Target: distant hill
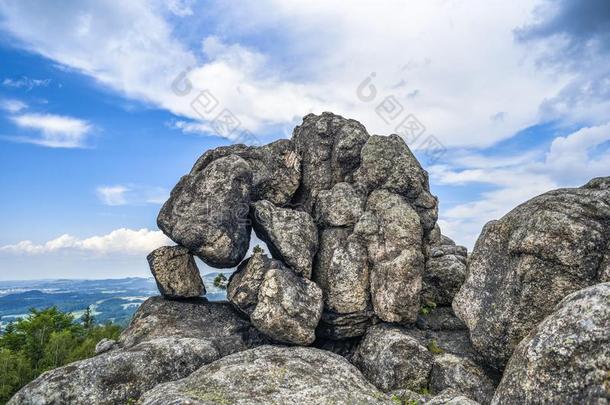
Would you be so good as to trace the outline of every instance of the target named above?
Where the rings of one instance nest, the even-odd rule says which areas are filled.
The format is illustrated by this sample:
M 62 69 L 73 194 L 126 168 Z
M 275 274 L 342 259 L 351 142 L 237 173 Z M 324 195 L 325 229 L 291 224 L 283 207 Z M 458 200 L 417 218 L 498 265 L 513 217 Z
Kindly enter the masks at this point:
M 77 318 L 81 316 L 87 306 L 91 306 L 96 322 L 103 323 L 110 321 L 123 325 L 127 324 L 135 311 L 144 300 L 151 296 L 159 295 L 155 282 L 153 278 L 126 278 L 122 279 L 80 280 L 61 279 L 41 280 L 0 281 L 0 329 L 4 328 L 6 324 L 18 318 L 26 316 L 30 308 L 40 309 L 55 306 L 62 311 L 71 313 Z M 218 272 L 202 275 L 207 291 L 206 298 L 212 301 L 224 300 L 227 292 L 214 286 L 213 281 Z M 223 272 L 227 277 L 231 272 Z

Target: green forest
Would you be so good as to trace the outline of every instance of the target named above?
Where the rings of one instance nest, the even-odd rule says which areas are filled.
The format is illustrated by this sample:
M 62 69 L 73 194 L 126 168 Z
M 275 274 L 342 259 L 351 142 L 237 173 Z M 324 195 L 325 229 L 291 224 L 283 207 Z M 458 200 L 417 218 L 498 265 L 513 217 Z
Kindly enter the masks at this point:
M 0 338 L 0 404 L 4 404 L 23 386 L 37 377 L 45 371 L 59 367 L 68 363 L 90 357 L 95 354 L 95 345 L 104 338 L 117 339 L 121 331 L 121 327 L 115 324 L 109 323 L 102 325 L 97 324 L 88 307 L 81 319 L 75 319 L 73 315 L 59 310 L 54 306 L 43 310 L 31 309 L 28 317 L 9 324 Z

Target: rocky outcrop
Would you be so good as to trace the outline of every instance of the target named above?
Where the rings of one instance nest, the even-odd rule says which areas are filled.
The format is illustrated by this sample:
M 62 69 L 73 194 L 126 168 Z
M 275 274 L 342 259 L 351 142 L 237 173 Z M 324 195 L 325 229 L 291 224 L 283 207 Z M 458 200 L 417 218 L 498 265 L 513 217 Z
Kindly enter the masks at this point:
M 305 345 L 311 344 L 315 339 L 315 329 L 319 321 L 322 311 L 322 293 L 319 287 L 309 280 L 299 277 L 289 270 L 285 269 L 270 269 L 266 274 L 260 286 L 258 296 L 258 302 L 250 317 L 252 324 L 259 330 L 277 341 Z
M 176 382 L 160 385 L 143 396 L 141 405 L 190 404 L 292 404 L 296 405 L 328 403 L 349 405 L 354 404 L 392 404 L 391 400 L 364 379 L 356 369 L 341 357 L 330 352 L 312 348 L 263 346 L 226 357 L 212 364 L 203 367 L 185 379 Z
M 130 325 L 122 334 L 118 343 L 109 344 L 95 357 L 73 363 L 45 373 L 19 391 L 9 404 L 123 404 L 137 401 L 141 394 L 161 383 L 184 378 L 202 366 L 229 354 L 244 350 L 262 343 L 258 333 L 248 322 L 239 317 L 228 303 L 211 303 L 202 298 L 185 301 L 173 301 L 157 297 L 148 300 L 139 308 Z
M 498 221 L 491 221 L 485 226 L 470 258 L 469 273 L 453 303 L 456 314 L 467 324 L 473 344 L 489 363 L 499 368 L 503 367 L 517 345 L 545 316 L 549 315 L 555 305 L 568 294 L 593 284 L 610 280 L 610 191 L 605 185 L 609 184 L 607 178 L 594 180 L 582 188 L 554 190 L 541 195 L 517 207 Z
M 147 258 L 151 271 L 157 284 L 158 288 L 162 295 L 171 298 L 191 298 L 198 297 L 205 293 L 205 288 L 195 261 L 193 257 L 186 248 L 179 246 L 165 246 L 157 249 L 150 253 Z
M 593 404 L 610 402 L 610 283 L 603 283 L 579 291 L 569 295 L 557 305 L 551 315 L 546 318 L 518 345 L 509 362 L 493 399 L 493 404 L 516 403 L 582 403 Z
M 423 277 L 422 288 L 422 302 L 428 304 L 432 303 L 437 306 L 450 306 L 455 296 L 464 282 L 467 271 L 467 248 L 457 245 L 451 240 L 442 234 L 437 243 L 432 243 L 430 247 Z
M 288 203 L 299 186 L 301 177 L 300 162 L 300 154 L 296 153 L 292 140 L 282 139 L 263 146 L 257 147 L 240 144 L 221 147 L 209 150 L 202 155 L 193 166 L 190 175 L 195 175 L 203 170 L 211 163 L 220 158 L 231 155 L 239 156 L 247 162 L 252 170 L 253 174 L 250 201 L 267 200 L 278 206 L 282 206 Z
M 284 208 L 277 207 L 268 201 L 264 200 L 252 203 L 252 221 L 257 236 L 267 244 L 273 257 L 282 261 L 300 275 L 306 278 L 311 278 L 313 258 L 318 248 L 318 237 L 316 225 L 310 215 L 305 212 Z
M 200 170 L 184 176 L 174 188 L 168 201 L 163 205 L 157 220 L 158 227 L 174 241 L 194 253 L 210 266 L 222 268 L 237 266 L 246 254 L 250 238 L 250 224 L 247 219 L 253 175 L 250 165 L 238 155 L 231 154 L 213 161 Z
M 319 321 L 322 310 L 322 292 L 316 284 L 295 274 L 280 261 L 269 258 L 260 251 L 254 253 L 252 257 L 246 260 L 231 277 L 226 297 L 241 311 L 250 317 L 252 324 L 259 330 L 276 341 L 295 344 L 310 345 L 315 339 L 315 329 Z
M 399 328 L 383 324 L 369 328 L 365 336 L 352 357 L 352 361 L 362 372 L 365 377 L 381 390 L 389 391 L 401 388 L 406 388 L 417 391 L 427 387 L 429 375 L 432 367 L 433 356 L 426 347 L 422 346 L 419 341 L 403 331 Z
M 431 392 L 440 393 L 447 389 L 452 389 L 480 403 L 485 404 L 489 404 L 495 391 L 496 382 L 489 376 L 484 368 L 467 357 L 462 357 L 447 353 L 443 353 L 435 357 L 430 376 L 430 381 L 429 386 Z

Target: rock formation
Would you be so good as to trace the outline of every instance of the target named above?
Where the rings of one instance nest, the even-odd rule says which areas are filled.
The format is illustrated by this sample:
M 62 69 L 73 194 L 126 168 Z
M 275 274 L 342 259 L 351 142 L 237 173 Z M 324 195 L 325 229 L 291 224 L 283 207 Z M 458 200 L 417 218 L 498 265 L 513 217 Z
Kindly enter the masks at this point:
M 55 404 L 72 403 L 111 404 L 348 404 L 607 403 L 610 399 L 610 283 L 610 240 L 610 178 L 596 178 L 581 188 L 554 190 L 524 203 L 499 220 L 486 224 L 472 255 L 442 234 L 437 221 L 438 202 L 429 189 L 428 176 L 401 137 L 370 135 L 360 123 L 329 113 L 306 116 L 291 138 L 258 147 L 235 145 L 206 151 L 175 187 L 159 214 L 158 227 L 178 245 L 159 248 L 147 257 L 162 296 L 148 299 L 117 341 L 100 341 L 95 356 L 45 373 L 22 389 L 9 403 Z M 208 302 L 193 254 L 212 267 L 236 267 L 227 284 L 227 302 Z M 268 248 L 271 258 L 258 247 L 246 259 L 252 229 Z
M 493 404 L 514 403 L 610 403 L 610 283 L 602 283 L 570 294 L 557 305 L 553 312 L 529 333 L 518 345 L 506 368 L 501 382 L 495 394 Z
M 551 313 L 556 304 L 568 294 L 591 285 L 610 280 L 610 194 L 609 179 L 594 179 L 581 188 L 554 190 L 541 195 L 519 206 L 499 220 L 486 224 L 471 255 L 469 273 L 453 304 L 456 313 L 468 326 L 473 344 L 489 363 L 501 369 L 505 365 L 516 346 L 542 319 Z

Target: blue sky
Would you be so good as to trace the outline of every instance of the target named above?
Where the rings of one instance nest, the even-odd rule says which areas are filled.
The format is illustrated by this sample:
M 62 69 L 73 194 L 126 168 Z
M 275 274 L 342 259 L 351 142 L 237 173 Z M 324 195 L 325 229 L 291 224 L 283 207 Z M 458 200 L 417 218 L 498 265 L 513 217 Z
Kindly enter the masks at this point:
M 551 188 L 581 185 L 592 177 L 610 174 L 610 5 L 604 0 L 511 1 L 458 0 L 355 2 L 247 2 L 138 0 L 134 1 L 64 1 L 58 2 L 0 0 L 0 259 L 0 279 L 75 277 L 88 278 L 148 275 L 145 254 L 168 241 L 156 227 L 156 215 L 169 190 L 205 150 L 244 139 L 265 142 L 288 136 L 306 113 L 332 111 L 364 122 L 370 133 L 391 134 L 403 118 L 414 115 L 426 131 L 410 144 L 430 174 L 432 191 L 441 199 L 440 224 L 444 232 L 470 249 L 485 222 L 500 217 L 516 205 Z M 233 132 L 214 125 L 221 112 L 235 118 Z M 432 154 L 424 141 L 434 139 L 442 153 Z M 373 91 L 376 96 L 364 99 L 360 90 Z

